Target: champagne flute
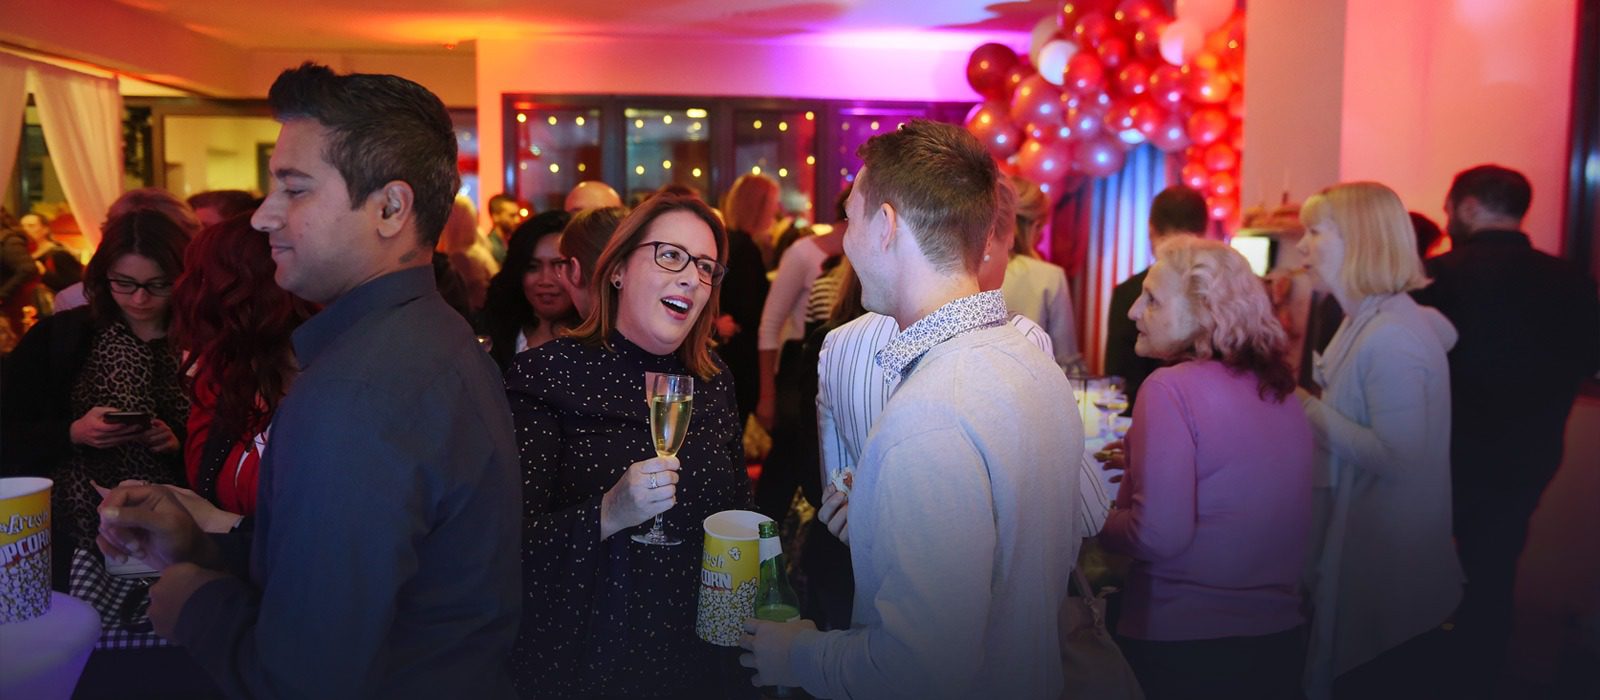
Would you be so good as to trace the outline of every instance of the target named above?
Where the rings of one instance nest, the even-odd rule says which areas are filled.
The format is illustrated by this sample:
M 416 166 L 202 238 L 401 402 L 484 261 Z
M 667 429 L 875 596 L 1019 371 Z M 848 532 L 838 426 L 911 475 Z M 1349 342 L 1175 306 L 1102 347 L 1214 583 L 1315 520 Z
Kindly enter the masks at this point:
M 658 457 L 674 456 L 682 446 L 689 424 L 692 406 L 693 380 L 691 376 L 646 372 L 646 391 L 653 445 Z M 632 535 L 634 541 L 651 545 L 675 545 L 683 543 L 681 539 L 669 535 L 663 530 L 663 514 L 656 514 L 653 526 L 648 532 Z

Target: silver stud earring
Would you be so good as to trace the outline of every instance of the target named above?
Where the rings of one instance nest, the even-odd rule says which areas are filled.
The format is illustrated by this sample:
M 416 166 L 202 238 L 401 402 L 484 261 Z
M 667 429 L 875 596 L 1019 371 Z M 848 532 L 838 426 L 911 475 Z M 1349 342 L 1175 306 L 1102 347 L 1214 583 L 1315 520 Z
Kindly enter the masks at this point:
M 612 281 L 612 286 L 616 289 L 620 290 L 622 287 L 622 280 L 619 278 L 614 278 Z
M 985 254 L 983 258 L 985 262 L 989 261 L 991 256 L 989 254 Z

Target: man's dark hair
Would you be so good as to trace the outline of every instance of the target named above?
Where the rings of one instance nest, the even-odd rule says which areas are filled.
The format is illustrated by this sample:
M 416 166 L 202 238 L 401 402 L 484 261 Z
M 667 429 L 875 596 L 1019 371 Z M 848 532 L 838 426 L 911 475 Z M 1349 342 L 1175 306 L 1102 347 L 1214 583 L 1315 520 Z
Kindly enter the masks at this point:
M 971 133 L 958 126 L 913 118 L 895 131 L 872 137 L 857 150 L 866 170 L 864 177 L 853 184 L 861 192 L 866 218 L 876 217 L 881 205 L 888 202 L 917 234 L 916 242 L 927 259 L 945 273 L 958 269 L 976 273 L 993 223 L 997 169 L 991 156 Z
M 457 167 L 457 146 L 450 117 L 438 96 L 412 81 L 394 75 L 358 74 L 338 75 L 327 67 L 309 62 L 281 73 L 270 89 L 268 100 L 276 120 L 311 119 L 329 129 L 331 139 L 323 156 L 345 178 L 353 209 L 360 207 L 367 197 L 392 181 L 405 182 L 413 189 L 417 229 L 422 243 L 436 244 L 452 207 L 459 182 Z
M 1205 232 L 1209 222 L 1209 211 L 1204 197 L 1198 190 L 1182 185 L 1175 185 L 1160 191 L 1152 201 L 1149 217 L 1150 233 L 1158 235 L 1179 232 L 1199 234 Z
M 215 209 L 219 214 L 219 220 L 228 220 L 257 207 L 260 201 L 251 193 L 241 190 L 211 190 L 192 195 L 186 201 L 191 208 L 197 211 L 201 209 Z
M 517 209 L 521 208 L 519 202 L 509 194 L 501 193 L 491 197 L 488 204 L 488 210 L 491 216 L 496 212 L 499 207 L 508 204 Z
M 1530 205 L 1532 194 L 1531 185 L 1524 175 L 1514 170 L 1493 164 L 1478 166 L 1456 174 L 1446 198 L 1450 203 L 1459 203 L 1463 198 L 1472 197 L 1487 209 L 1499 214 L 1519 219 L 1524 217 Z
M 1408 213 L 1415 232 L 1419 258 L 1426 259 L 1428 251 L 1438 239 L 1443 236 L 1443 232 L 1439 226 L 1425 215 L 1413 211 Z

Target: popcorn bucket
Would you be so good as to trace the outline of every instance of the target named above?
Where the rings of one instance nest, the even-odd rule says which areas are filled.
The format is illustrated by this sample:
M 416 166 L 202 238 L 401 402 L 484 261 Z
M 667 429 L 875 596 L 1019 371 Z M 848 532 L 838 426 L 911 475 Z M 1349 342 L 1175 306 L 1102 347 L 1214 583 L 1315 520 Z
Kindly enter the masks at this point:
M 752 615 L 759 574 L 758 524 L 771 519 L 758 513 L 740 510 L 729 510 L 714 514 L 703 521 L 704 543 L 702 558 L 702 577 L 696 626 L 696 633 L 705 641 L 724 646 L 737 646 L 742 632 L 743 621 Z
M 23 621 L 44 615 L 49 611 L 51 598 L 50 511 L 51 479 L 32 477 L 0 478 L 0 624 Z

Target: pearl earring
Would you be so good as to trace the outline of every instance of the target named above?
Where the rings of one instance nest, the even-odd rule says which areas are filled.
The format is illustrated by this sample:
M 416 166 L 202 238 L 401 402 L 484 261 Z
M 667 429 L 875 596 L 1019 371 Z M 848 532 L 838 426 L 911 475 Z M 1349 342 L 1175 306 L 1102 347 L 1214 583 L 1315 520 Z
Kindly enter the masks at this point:
M 985 262 L 989 261 L 991 257 L 989 254 L 985 254 L 983 258 Z
M 613 278 L 612 283 L 613 287 L 619 290 L 622 288 L 622 280 L 619 278 Z

